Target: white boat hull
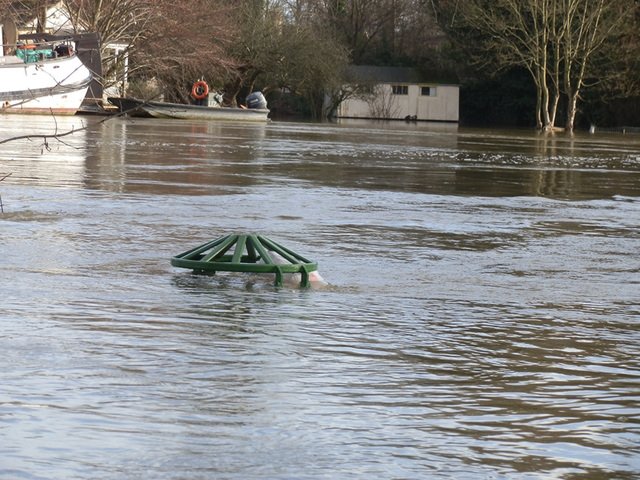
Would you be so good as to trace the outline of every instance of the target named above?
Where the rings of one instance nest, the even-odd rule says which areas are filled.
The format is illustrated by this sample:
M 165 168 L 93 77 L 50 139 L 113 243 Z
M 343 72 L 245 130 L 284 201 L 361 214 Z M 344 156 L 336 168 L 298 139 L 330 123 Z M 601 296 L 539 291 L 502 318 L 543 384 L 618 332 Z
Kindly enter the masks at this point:
M 0 113 L 39 114 L 45 113 L 64 114 L 71 115 L 75 114 L 84 99 L 92 77 L 90 72 L 76 55 L 45 60 L 36 62 L 26 63 L 14 56 L 0 57 Z
M 269 109 L 257 109 L 253 110 L 236 108 L 222 107 L 198 107 L 201 109 L 178 107 L 171 107 L 150 105 L 143 108 L 153 117 L 159 118 L 193 119 L 239 121 L 240 120 L 245 121 L 268 122 Z
M 128 113 L 134 116 L 148 116 L 158 118 L 165 118 L 199 120 L 233 121 L 256 122 L 268 122 L 269 109 L 248 109 L 225 107 L 211 107 L 170 103 L 163 102 L 145 101 L 129 98 L 109 98 L 108 100 L 119 108 L 123 112 Z

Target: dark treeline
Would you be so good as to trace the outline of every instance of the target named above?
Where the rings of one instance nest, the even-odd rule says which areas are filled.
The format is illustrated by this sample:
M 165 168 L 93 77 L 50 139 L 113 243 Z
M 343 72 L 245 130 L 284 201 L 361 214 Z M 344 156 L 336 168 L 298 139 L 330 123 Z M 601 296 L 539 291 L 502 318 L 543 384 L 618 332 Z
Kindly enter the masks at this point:
M 544 129 L 587 127 L 591 122 L 601 126 L 640 125 L 640 3 L 636 0 L 189 0 L 62 0 L 76 31 L 97 31 L 104 46 L 114 42 L 126 46 L 128 54 L 129 93 L 149 97 L 162 93 L 169 100 L 187 101 L 191 86 L 197 79 L 205 79 L 212 87 L 225 92 L 225 102 L 235 105 L 253 90 L 262 90 L 269 98 L 270 107 L 279 114 L 302 114 L 318 119 L 329 115 L 341 100 L 365 87 L 366 79 L 350 79 L 348 64 L 415 67 L 434 82 L 461 84 L 460 121 L 466 124 L 493 124 L 536 127 Z M 0 1 L 0 17 L 26 11 L 39 20 L 39 29 L 47 29 L 46 0 L 25 0 L 21 2 Z M 104 63 L 111 66 L 104 76 L 112 83 L 122 82 L 122 55 L 114 58 L 111 50 L 103 49 Z M 324 101 L 328 91 L 330 102 Z

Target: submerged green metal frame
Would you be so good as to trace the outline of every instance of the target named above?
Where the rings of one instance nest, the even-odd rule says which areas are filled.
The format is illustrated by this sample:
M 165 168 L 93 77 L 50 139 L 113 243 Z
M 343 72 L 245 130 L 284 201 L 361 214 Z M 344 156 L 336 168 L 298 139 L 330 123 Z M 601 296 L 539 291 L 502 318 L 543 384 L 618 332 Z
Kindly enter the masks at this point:
M 318 267 L 317 262 L 313 262 L 267 238 L 259 235 L 241 235 L 235 234 L 222 237 L 175 256 L 170 261 L 173 266 L 192 269 L 197 273 L 214 273 L 218 271 L 265 273 L 275 273 L 275 286 L 283 287 L 283 274 L 288 273 L 301 273 L 300 287 L 310 288 L 309 272 L 317 271 Z M 269 254 L 269 251 L 273 251 L 291 263 L 285 264 L 276 264 Z

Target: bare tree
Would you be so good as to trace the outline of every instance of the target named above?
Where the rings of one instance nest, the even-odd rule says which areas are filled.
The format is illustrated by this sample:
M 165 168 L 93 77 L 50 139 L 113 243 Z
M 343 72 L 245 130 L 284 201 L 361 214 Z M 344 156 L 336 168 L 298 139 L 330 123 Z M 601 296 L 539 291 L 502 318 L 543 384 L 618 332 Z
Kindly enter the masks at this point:
M 350 53 L 352 62 L 358 64 L 369 62 L 376 56 L 383 45 L 393 52 L 400 46 L 403 21 L 416 13 L 411 7 L 413 2 L 409 0 L 309 0 L 306 8 L 313 11 L 316 23 L 329 35 L 335 38 L 347 47 Z
M 326 91 L 334 91 L 341 82 L 340 76 L 348 57 L 345 48 L 324 31 L 320 30 L 314 20 L 314 12 L 310 3 L 302 0 L 244 0 L 235 12 L 238 33 L 229 51 L 230 56 L 238 60 L 239 66 L 226 87 L 226 98 L 233 102 L 242 89 L 248 94 L 259 85 L 263 91 L 284 90 L 298 95 L 304 99 L 310 108 L 313 117 L 320 118 L 327 115 L 325 97 Z
M 76 33 L 89 32 L 95 32 L 100 34 L 103 49 L 101 53 L 105 54 L 105 46 L 111 43 L 125 44 L 130 46 L 143 36 L 150 22 L 156 19 L 157 6 L 150 0 L 64 0 L 64 6 L 69 16 Z
M 18 1 L 4 0 L 0 0 L 0 18 L 9 17 L 15 20 L 22 18 L 27 21 L 27 15 L 29 16 L 28 20 L 35 20 L 32 26 L 36 33 L 44 33 L 47 29 L 47 11 L 51 4 L 46 0 L 24 0 Z
M 375 95 L 371 94 L 364 96 L 369 108 L 370 115 L 372 118 L 385 119 L 394 118 L 397 114 L 400 108 L 397 104 L 390 88 L 383 86 L 379 86 Z
M 148 23 L 145 35 L 136 42 L 136 47 L 132 54 L 131 62 L 136 66 L 138 78 L 157 80 L 160 87 L 169 98 L 178 101 L 188 101 L 192 85 L 199 79 L 205 80 L 212 86 L 220 87 L 239 63 L 227 53 L 235 32 L 235 25 L 231 14 L 235 8 L 223 0 L 192 0 L 188 5 L 178 0 L 161 0 L 157 5 L 154 21 Z
M 562 18 L 562 38 L 563 44 L 561 48 L 563 65 L 563 85 L 567 100 L 567 107 L 566 130 L 573 131 L 578 101 L 581 90 L 585 83 L 587 72 L 591 64 L 592 57 L 611 37 L 617 27 L 621 25 L 622 13 L 612 8 L 612 3 L 608 0 L 600 0 L 589 2 L 582 0 L 566 0 L 566 9 Z
M 281 69 L 284 56 L 282 41 L 282 26 L 290 20 L 285 18 L 285 8 L 282 3 L 276 0 L 238 0 L 235 10 L 232 15 L 233 22 L 236 31 L 232 41 L 228 46 L 227 55 L 237 61 L 235 72 L 230 72 L 226 85 L 226 100 L 234 104 L 242 89 L 248 94 L 253 90 L 259 77 L 273 70 Z
M 326 102 L 326 95 L 332 92 L 338 92 L 344 81 L 344 71 L 348 58 L 346 49 L 336 41 L 321 34 L 310 24 L 284 24 L 278 39 L 278 47 L 279 57 L 274 65 L 265 70 L 262 81 L 272 88 L 284 89 L 303 98 L 309 107 L 312 117 L 316 119 L 326 118 L 336 106 L 335 102 Z
M 625 19 L 637 8 L 637 3 L 632 0 L 621 0 L 614 2 L 606 0 L 495 0 L 490 2 L 485 0 L 460 0 L 455 6 L 457 17 L 463 20 L 465 26 L 477 31 L 485 52 L 480 58 L 485 65 L 489 64 L 497 71 L 517 66 L 525 68 L 529 71 L 537 89 L 537 101 L 536 118 L 539 129 L 550 130 L 558 128 L 556 124 L 559 101 L 563 95 L 566 100 L 565 130 L 573 131 L 581 91 L 594 66 L 595 55 L 617 34 L 616 28 L 624 24 Z

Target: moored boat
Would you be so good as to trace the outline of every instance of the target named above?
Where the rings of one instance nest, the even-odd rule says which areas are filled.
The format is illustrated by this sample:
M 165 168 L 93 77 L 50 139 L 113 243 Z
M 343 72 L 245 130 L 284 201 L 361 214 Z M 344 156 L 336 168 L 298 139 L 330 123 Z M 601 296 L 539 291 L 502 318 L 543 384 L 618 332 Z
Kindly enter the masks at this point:
M 260 92 L 255 92 L 247 97 L 247 108 L 227 107 L 220 106 L 222 98 L 219 94 L 211 94 L 211 100 L 207 99 L 203 105 L 197 105 L 150 101 L 133 98 L 109 97 L 108 101 L 114 105 L 122 112 L 134 116 L 161 118 L 192 119 L 227 121 L 267 122 L 270 110 L 266 108 L 266 102 Z
M 0 113 L 19 113 L 60 114 L 71 115 L 75 114 L 83 101 L 92 78 L 92 74 L 75 53 L 75 44 L 70 39 L 50 42 L 20 42 L 13 44 L 3 44 L 0 50 Z

